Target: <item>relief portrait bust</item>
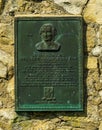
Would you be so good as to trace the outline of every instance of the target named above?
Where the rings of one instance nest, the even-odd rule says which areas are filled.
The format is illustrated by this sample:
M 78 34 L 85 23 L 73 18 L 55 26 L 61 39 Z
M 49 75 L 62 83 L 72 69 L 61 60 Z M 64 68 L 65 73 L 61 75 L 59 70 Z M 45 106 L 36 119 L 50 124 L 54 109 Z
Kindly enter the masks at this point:
M 48 24 L 43 24 L 41 27 L 39 32 L 41 37 L 42 41 L 41 41 L 37 43 L 36 42 L 35 48 L 40 51 L 40 50 L 43 51 L 54 51 L 52 50 L 57 51 L 60 49 L 61 45 L 57 42 L 55 40 L 55 36 L 57 35 L 57 31 L 55 27 L 50 23 L 46 23 Z

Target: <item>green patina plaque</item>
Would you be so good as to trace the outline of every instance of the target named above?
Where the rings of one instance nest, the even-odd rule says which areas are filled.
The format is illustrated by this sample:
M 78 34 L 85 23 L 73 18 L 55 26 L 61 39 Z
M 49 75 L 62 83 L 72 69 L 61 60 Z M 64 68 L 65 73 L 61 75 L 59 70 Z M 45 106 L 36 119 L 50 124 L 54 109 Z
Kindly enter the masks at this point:
M 37 17 L 39 16 L 31 17 L 22 17 L 18 16 L 20 17 L 15 17 L 15 82 L 15 86 L 16 111 L 83 111 L 83 40 L 82 36 L 83 32 L 82 17 L 80 16 L 75 17 L 71 16 L 53 17 L 55 16 L 43 17 Z

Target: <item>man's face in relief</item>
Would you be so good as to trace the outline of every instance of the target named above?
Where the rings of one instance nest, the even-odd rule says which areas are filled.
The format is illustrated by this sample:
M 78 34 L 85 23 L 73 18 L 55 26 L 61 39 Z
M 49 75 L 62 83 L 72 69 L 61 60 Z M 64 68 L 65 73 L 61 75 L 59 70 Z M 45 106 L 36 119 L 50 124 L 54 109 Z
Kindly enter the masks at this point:
M 52 26 L 50 25 L 46 25 L 48 24 L 45 25 L 42 27 L 40 32 L 42 39 L 43 40 L 47 42 L 48 41 L 52 41 L 54 38 L 54 31 Z

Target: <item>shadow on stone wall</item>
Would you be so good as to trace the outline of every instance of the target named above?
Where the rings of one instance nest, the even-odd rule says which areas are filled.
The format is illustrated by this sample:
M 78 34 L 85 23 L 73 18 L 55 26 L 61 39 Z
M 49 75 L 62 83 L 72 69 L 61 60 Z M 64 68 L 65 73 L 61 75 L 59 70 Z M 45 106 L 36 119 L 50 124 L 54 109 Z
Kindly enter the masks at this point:
M 1 5 L 0 9 L 1 7 L 0 12 L 1 15 L 5 7 L 6 1 L 7 0 L 2 0 L 0 4 L 1 4 L 0 7 Z

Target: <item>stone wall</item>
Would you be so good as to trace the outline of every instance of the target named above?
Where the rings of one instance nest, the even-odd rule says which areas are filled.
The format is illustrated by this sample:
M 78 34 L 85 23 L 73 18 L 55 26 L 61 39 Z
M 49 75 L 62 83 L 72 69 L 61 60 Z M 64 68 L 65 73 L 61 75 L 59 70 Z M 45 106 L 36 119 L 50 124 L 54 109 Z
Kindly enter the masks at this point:
M 37 0 L 0 0 L 0 130 L 102 130 L 102 0 L 41 0 L 43 1 Z M 22 112 L 16 113 L 14 109 L 15 105 L 14 96 L 14 44 L 15 46 L 14 39 L 14 16 L 17 14 L 55 14 L 60 15 L 69 14 L 73 15 L 82 14 L 84 21 L 84 44 L 83 42 L 84 50 L 84 84 L 86 96 L 85 97 L 85 111 L 83 112 L 26 112 Z

